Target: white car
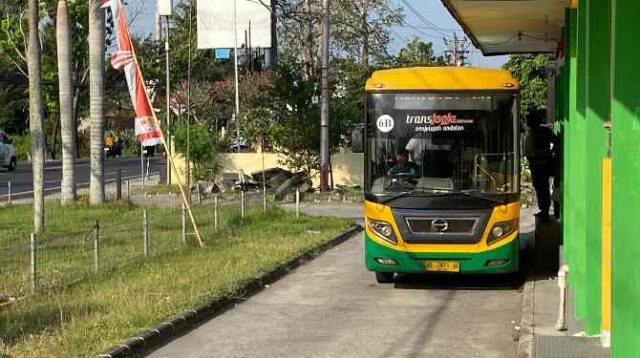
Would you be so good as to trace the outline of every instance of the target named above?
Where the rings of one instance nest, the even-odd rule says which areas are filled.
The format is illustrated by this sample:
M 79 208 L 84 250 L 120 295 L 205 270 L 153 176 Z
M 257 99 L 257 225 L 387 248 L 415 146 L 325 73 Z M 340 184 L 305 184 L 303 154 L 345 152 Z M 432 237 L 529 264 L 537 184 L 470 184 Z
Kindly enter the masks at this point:
M 10 171 L 15 171 L 17 164 L 17 159 L 15 149 L 12 140 L 8 137 L 4 131 L 0 130 L 0 166 L 6 168 Z

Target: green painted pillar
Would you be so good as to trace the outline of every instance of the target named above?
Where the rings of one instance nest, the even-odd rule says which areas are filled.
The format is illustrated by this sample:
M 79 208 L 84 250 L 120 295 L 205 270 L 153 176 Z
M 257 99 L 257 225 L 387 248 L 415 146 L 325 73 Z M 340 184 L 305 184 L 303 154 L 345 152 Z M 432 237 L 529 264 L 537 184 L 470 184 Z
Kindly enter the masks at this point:
M 565 16 L 565 27 L 564 31 L 565 47 L 565 63 L 562 74 L 563 128 L 563 179 L 562 192 L 563 196 L 561 221 L 563 233 L 563 254 L 565 263 L 571 263 L 572 259 L 572 242 L 570 238 L 570 227 L 568 221 L 573 203 L 570 201 L 571 187 L 568 185 L 570 176 L 571 150 L 570 152 L 571 132 L 570 118 L 571 98 L 570 92 L 571 88 L 571 69 L 574 62 L 572 59 L 573 46 L 575 33 L 573 30 L 575 20 L 572 9 L 566 9 Z
M 564 225 L 565 234 L 564 238 L 568 245 L 570 258 L 568 262 L 570 269 L 569 283 L 574 292 L 575 304 L 574 310 L 577 318 L 583 320 L 586 316 L 586 294 L 585 290 L 586 282 L 585 270 L 586 202 L 586 126 L 585 121 L 586 103 L 586 14 L 584 5 L 571 11 L 570 82 L 569 97 L 568 148 L 567 146 L 569 156 L 566 161 L 566 175 L 564 183 L 567 192 L 565 196 L 566 218 Z
M 640 350 L 640 65 L 639 25 L 640 0 L 616 0 L 613 12 L 613 52 L 612 135 L 612 248 L 613 252 L 612 269 L 612 348 L 613 358 L 637 357 Z
M 604 125 L 610 116 L 611 72 L 611 52 L 602 49 L 611 49 L 611 5 L 610 0 L 583 0 L 586 9 L 587 25 L 586 33 L 587 53 L 587 70 L 586 147 L 586 190 L 583 195 L 587 199 L 586 206 L 586 238 L 585 267 L 586 285 L 585 289 L 586 299 L 586 334 L 595 335 L 600 333 L 601 313 L 601 281 L 602 213 L 602 181 L 602 161 L 607 155 L 608 137 Z
M 587 106 L 587 31 L 587 13 L 583 0 L 578 5 L 577 56 L 577 100 L 574 114 L 575 120 L 572 147 L 575 153 L 573 165 L 573 184 L 575 188 L 573 199 L 575 212 L 573 233 L 576 245 L 576 259 L 574 268 L 577 280 L 575 286 L 576 308 L 576 317 L 586 319 L 587 286 L 586 265 L 587 267 L 586 256 L 587 249 L 586 236 L 587 218 L 586 214 L 587 206 L 587 154 L 586 112 Z

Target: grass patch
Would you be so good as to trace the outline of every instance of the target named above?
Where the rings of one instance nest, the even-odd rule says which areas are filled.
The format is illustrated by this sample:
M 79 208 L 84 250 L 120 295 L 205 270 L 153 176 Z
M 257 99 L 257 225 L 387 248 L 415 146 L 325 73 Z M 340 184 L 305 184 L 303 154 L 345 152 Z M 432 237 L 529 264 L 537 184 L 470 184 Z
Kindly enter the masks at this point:
M 146 259 L 142 256 L 141 208 L 126 203 L 112 204 L 97 208 L 82 203 L 71 207 L 62 207 L 54 203 L 47 203 L 47 231 L 41 240 L 39 258 L 40 292 L 0 308 L 0 356 L 89 356 L 101 351 L 139 332 L 152 327 L 193 306 L 233 294 L 243 284 L 299 254 L 325 242 L 350 226 L 344 219 L 301 216 L 298 220 L 290 213 L 275 208 L 264 214 L 258 209 L 249 209 L 244 220 L 235 208 L 225 208 L 220 212 L 221 229 L 214 233 L 212 207 L 205 205 L 195 208 L 195 213 L 207 245 L 202 249 L 195 246 L 193 236 L 189 236 L 189 243 L 185 246 L 181 240 L 179 211 L 175 208 L 148 208 L 151 234 L 151 257 Z M 28 235 L 31 229 L 31 208 L 27 206 L 0 207 L 0 247 L 4 251 L 0 258 L 0 294 L 20 297 L 28 292 Z M 101 222 L 101 270 L 97 275 L 92 272 L 93 243 L 90 237 L 91 227 L 97 217 Z

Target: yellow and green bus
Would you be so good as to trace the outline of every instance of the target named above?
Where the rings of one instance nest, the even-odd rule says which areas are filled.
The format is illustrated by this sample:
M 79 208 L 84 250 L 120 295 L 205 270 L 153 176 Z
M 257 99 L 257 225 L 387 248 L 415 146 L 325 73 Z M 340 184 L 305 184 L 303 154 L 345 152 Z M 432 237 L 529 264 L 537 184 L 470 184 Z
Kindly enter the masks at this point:
M 445 272 L 493 274 L 516 272 L 519 267 L 520 161 L 519 84 L 507 70 L 452 67 L 421 67 L 376 71 L 366 83 L 365 117 L 365 266 L 374 272 L 379 283 L 392 283 L 395 273 Z

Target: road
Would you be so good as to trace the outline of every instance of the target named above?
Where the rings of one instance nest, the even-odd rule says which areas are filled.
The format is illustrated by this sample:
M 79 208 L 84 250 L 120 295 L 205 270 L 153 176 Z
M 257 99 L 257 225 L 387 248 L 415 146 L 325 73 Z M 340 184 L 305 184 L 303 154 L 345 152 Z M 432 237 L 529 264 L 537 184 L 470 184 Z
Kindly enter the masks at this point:
M 401 276 L 395 284 L 385 285 L 376 284 L 372 273 L 365 270 L 362 263 L 363 251 L 362 235 L 358 235 L 296 270 L 252 298 L 152 353 L 151 357 L 415 357 L 514 357 L 517 342 L 513 338 L 514 326 L 519 323 L 521 312 L 521 294 L 518 288 L 523 278 L 438 276 Z M 361 205 L 347 207 L 307 207 L 306 211 L 320 215 L 329 214 L 360 218 Z M 531 225 L 524 224 L 525 230 L 532 230 Z
M 11 181 L 12 193 L 12 199 L 15 200 L 31 198 L 33 189 L 32 178 L 32 169 L 30 163 L 23 163 L 13 172 L 9 172 L 3 169 L 0 170 L 0 202 L 7 200 L 6 196 L 8 189 L 8 182 Z M 136 176 L 139 178 L 141 174 L 141 165 L 139 157 L 121 157 L 119 158 L 108 158 L 106 162 L 106 178 L 107 182 L 114 181 L 116 176 L 116 171 L 121 168 L 123 178 Z M 62 168 L 60 161 L 52 161 L 45 164 L 45 195 L 53 195 L 59 193 L 61 184 Z M 81 160 L 76 163 L 76 178 L 79 188 L 85 188 L 89 186 L 90 176 L 90 164 L 88 160 Z M 158 156 L 149 159 L 149 173 L 160 173 L 163 179 L 165 175 L 165 159 Z M 148 161 L 145 158 L 145 167 Z

